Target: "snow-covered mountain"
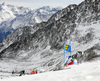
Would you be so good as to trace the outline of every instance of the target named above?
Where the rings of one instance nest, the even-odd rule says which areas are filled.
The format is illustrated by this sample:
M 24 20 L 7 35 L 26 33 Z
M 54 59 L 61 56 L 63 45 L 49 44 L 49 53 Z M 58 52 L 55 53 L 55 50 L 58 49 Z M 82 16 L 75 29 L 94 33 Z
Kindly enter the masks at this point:
M 46 22 L 53 14 L 62 9 L 61 7 L 53 8 L 52 8 L 48 6 L 40 7 L 42 8 L 32 10 L 28 8 L 15 6 L 6 4 L 7 3 L 3 3 L 1 4 L 0 5 L 0 41 L 10 33 L 21 27 L 33 25 L 36 23 Z
M 14 70 L 19 71 L 23 69 L 27 71 L 30 71 L 31 68 L 36 68 L 38 69 L 43 68 L 47 71 L 52 68 L 54 67 L 63 65 L 63 46 L 64 42 L 68 43 L 71 41 L 72 50 L 72 54 L 77 58 L 78 62 L 78 63 L 86 61 L 90 61 L 98 59 L 100 59 L 100 48 L 99 50 L 100 44 L 99 26 L 100 24 L 100 1 L 98 0 L 86 0 L 84 1 L 78 5 L 72 4 L 62 10 L 59 11 L 55 14 L 46 22 L 39 23 L 34 25 L 35 26 L 27 26 L 23 28 L 20 28 L 13 33 L 7 36 L 0 44 L 0 53 L 1 61 L 0 65 L 4 64 L 0 69 L 6 71 L 10 72 Z M 66 53 L 66 56 L 70 55 L 68 54 L 70 53 Z M 82 51 L 85 53 L 80 53 Z M 9 65 L 10 63 L 10 67 Z

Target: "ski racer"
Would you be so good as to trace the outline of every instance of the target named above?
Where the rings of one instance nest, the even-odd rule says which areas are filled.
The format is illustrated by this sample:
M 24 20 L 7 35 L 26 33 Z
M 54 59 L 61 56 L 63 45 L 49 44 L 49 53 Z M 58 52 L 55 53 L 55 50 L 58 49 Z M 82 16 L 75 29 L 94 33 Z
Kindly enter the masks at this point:
M 67 67 L 70 65 L 76 65 L 77 64 L 77 60 L 73 57 L 72 56 L 68 56 L 68 59 L 66 63 L 65 64 L 66 68 Z

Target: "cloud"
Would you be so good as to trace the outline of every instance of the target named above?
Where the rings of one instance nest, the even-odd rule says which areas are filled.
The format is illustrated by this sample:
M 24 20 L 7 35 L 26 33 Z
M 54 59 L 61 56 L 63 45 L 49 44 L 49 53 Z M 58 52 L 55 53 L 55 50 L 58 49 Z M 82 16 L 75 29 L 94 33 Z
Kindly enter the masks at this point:
M 23 2 L 25 3 L 21 2 L 17 2 L 5 1 L 0 1 L 0 3 L 6 2 L 4 3 L 8 4 L 18 6 L 31 7 L 29 5 L 32 3 Z
M 66 7 L 70 4 L 75 4 L 73 3 L 78 4 L 84 0 L 1 0 L 0 3 L 5 2 L 7 3 L 5 4 L 9 4 L 19 6 L 29 7 L 33 9 L 38 8 L 44 6 L 48 6 L 55 7 L 59 6 Z
M 38 8 L 43 6 L 47 6 L 56 7 L 62 3 L 59 3 L 59 2 L 55 4 L 55 2 L 50 2 L 43 0 L 45 1 L 34 1 L 36 2 L 32 1 L 27 1 L 29 2 L 23 1 L 18 2 L 20 1 L 11 1 L 4 0 L 0 1 L 0 3 L 6 2 L 4 3 L 14 5 L 16 6 L 20 6 L 29 7 L 33 9 Z

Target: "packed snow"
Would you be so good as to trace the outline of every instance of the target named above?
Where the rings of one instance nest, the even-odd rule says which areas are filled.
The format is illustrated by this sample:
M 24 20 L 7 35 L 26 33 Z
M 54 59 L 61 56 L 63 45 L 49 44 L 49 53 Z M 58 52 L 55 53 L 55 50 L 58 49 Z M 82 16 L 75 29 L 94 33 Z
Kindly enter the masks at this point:
M 57 71 L 52 71 L 41 73 L 36 74 L 32 75 L 27 75 L 19 77 L 12 77 L 4 79 L 1 79 L 0 81 L 99 81 L 100 79 L 100 64 L 99 66 L 100 62 L 99 60 L 97 61 L 84 63 L 76 65 L 68 66 L 71 68 L 69 69 L 70 68 L 66 69 Z

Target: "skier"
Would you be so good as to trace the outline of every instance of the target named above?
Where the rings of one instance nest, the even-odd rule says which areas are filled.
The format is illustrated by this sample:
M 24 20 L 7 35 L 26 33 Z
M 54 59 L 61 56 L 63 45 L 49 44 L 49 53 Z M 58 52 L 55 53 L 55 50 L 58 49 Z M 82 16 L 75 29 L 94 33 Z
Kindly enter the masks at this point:
M 77 64 L 77 60 L 73 57 L 72 56 L 68 56 L 68 59 L 66 63 L 65 64 L 66 67 L 70 66 L 68 65 L 74 65 L 72 64 L 76 65 Z
M 30 74 L 37 74 L 37 70 L 31 70 Z
M 19 76 L 25 75 L 25 70 L 21 70 L 23 71 L 20 71 L 20 75 Z

